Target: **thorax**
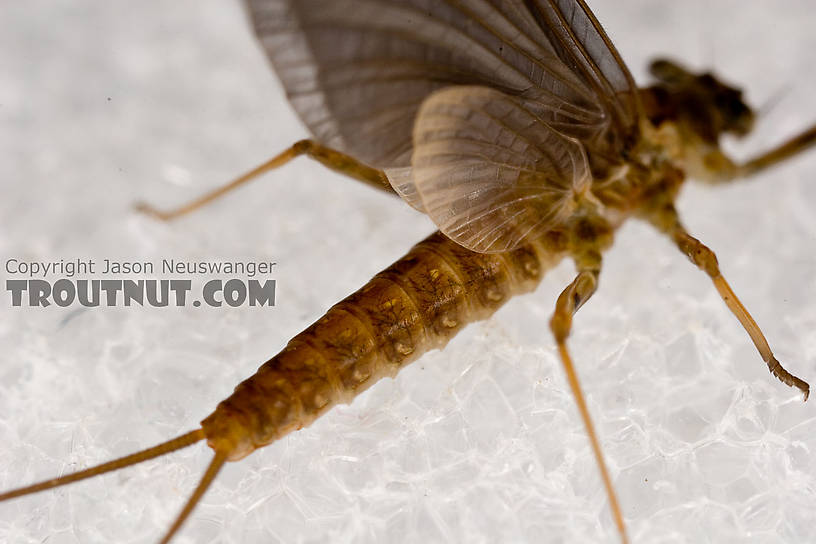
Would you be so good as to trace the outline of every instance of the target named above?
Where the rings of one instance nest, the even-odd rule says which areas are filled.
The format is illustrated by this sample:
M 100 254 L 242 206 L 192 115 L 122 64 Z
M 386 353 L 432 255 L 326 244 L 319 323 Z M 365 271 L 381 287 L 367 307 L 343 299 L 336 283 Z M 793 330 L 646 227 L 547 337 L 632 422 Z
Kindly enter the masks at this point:
M 630 216 L 645 213 L 650 209 L 674 201 L 686 176 L 686 164 L 689 153 L 687 142 L 683 137 L 683 133 L 675 123 L 666 121 L 657 127 L 645 119 L 641 124 L 640 137 L 626 157 L 621 157 L 618 163 L 599 165 L 600 161 L 594 161 L 590 155 L 590 162 L 593 166 L 592 192 L 601 204 L 597 211 L 613 228 L 617 228 Z

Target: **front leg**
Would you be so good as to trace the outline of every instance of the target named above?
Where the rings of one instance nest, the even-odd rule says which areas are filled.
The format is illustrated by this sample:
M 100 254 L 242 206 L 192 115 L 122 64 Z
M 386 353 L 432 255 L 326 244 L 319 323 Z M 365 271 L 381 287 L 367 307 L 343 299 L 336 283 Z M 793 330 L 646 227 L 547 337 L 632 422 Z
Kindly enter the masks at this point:
M 701 158 L 700 172 L 692 172 L 693 176 L 712 183 L 725 183 L 752 176 L 793 157 L 805 151 L 816 144 L 816 124 L 786 142 L 747 161 L 742 164 L 737 164 L 718 148 L 704 154 Z

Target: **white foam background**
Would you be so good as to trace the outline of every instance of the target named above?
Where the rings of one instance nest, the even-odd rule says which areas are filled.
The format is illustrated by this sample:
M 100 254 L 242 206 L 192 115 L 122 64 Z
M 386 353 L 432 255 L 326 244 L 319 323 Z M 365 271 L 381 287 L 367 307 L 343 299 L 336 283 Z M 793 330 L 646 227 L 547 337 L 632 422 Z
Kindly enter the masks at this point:
M 141 1 L 33 0 L 0 3 L 0 257 L 6 258 L 248 259 L 277 261 L 278 304 L 274 309 L 10 308 L 7 294 L 0 298 L 0 488 L 5 489 L 107 460 L 190 430 L 240 381 L 328 308 L 433 230 L 429 222 L 403 204 L 302 160 L 183 220 L 166 226 L 136 215 L 129 206 L 139 198 L 170 207 L 212 188 L 305 135 L 251 35 L 239 4 L 217 0 Z M 490 321 L 469 327 L 445 351 L 433 353 L 312 426 L 225 468 L 176 542 L 615 542 L 614 528 L 586 438 L 555 355 L 547 324 L 555 298 L 573 272 L 566 264 L 551 272 L 536 293 L 512 301 Z M 813 405 L 772 379 L 747 338 L 707 280 L 665 241 L 642 224 L 626 224 L 607 257 L 600 292 L 580 312 L 570 341 L 634 542 L 816 542 L 816 419 Z M 744 2 L 735 0 L 597 0 L 591 3 L 638 79 L 644 82 L 646 59 L 665 53 L 744 84 L 755 105 L 783 93 L 751 138 L 732 147 L 742 156 L 771 145 L 816 120 L 816 10 L 810 0 Z M 689 185 L 678 203 L 690 230 L 717 251 L 725 274 L 791 372 L 816 382 L 816 152 L 752 180 L 716 190 Z M 176 514 L 212 455 L 201 443 L 160 460 L 62 489 L 0 504 L 0 541 L 14 543 L 155 542 Z

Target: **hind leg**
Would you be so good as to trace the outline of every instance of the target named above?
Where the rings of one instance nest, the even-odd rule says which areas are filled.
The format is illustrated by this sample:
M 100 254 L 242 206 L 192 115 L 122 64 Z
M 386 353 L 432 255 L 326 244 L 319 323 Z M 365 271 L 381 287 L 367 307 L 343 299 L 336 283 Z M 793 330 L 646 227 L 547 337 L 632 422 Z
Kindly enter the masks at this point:
M 192 201 L 173 210 L 167 211 L 162 211 L 144 203 L 139 203 L 135 206 L 139 211 L 165 221 L 172 220 L 191 212 L 211 202 L 251 180 L 269 171 L 277 168 L 287 163 L 300 155 L 305 155 L 323 164 L 329 168 L 378 189 L 394 193 L 383 171 L 369 166 L 348 155 L 322 145 L 312 140 L 300 140 L 278 155 L 232 181 Z

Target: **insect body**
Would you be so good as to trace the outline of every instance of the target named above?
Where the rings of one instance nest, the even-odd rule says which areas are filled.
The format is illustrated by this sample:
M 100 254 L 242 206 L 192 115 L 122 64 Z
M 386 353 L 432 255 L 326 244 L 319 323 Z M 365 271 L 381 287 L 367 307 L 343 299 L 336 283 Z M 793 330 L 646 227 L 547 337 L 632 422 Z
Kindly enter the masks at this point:
M 412 204 L 420 204 L 454 238 L 478 251 L 491 252 L 515 248 L 528 256 L 519 267 L 507 266 L 506 270 L 517 270 L 521 277 L 538 271 L 551 259 L 564 252 L 577 259 L 581 271 L 559 301 L 559 309 L 552 325 L 564 359 L 568 359 L 565 344 L 572 312 L 593 293 L 600 266 L 599 255 L 610 244 L 612 231 L 628 215 L 641 214 L 669 233 L 682 250 L 711 276 L 727 300 L 735 302 L 710 253 L 680 227 L 671 205 L 683 176 L 678 167 L 698 167 L 703 172 L 723 172 L 723 163 L 712 169 L 709 151 L 716 152 L 715 143 L 688 128 L 693 111 L 663 106 L 661 99 L 668 95 L 669 105 L 683 104 L 676 97 L 697 91 L 703 80 L 681 71 L 689 78 L 686 87 L 672 87 L 673 80 L 642 95 L 648 106 L 638 113 L 641 94 L 629 87 L 627 101 L 612 104 L 620 130 L 607 139 L 602 116 L 588 106 L 571 111 L 555 109 L 548 103 L 470 85 L 441 91 L 424 103 L 413 135 L 418 149 L 414 172 L 426 171 L 428 183 L 439 179 L 438 170 L 440 136 L 469 128 L 455 123 L 473 119 L 475 111 L 488 113 L 481 126 L 498 118 L 509 126 L 510 134 L 519 133 L 540 115 L 549 122 L 535 137 L 555 156 L 542 155 L 543 172 L 507 157 L 498 169 L 482 170 L 489 175 L 517 174 L 514 179 L 532 183 L 538 179 L 547 192 L 534 195 L 540 202 L 531 208 L 519 208 L 497 223 L 490 209 L 470 220 L 457 201 L 436 207 L 428 194 L 412 199 L 411 191 L 422 193 L 418 176 L 397 187 Z M 480 294 L 496 304 L 506 297 L 499 280 L 491 293 L 490 274 L 469 282 L 463 271 L 468 259 L 490 272 L 490 262 L 507 262 L 508 256 L 482 257 L 472 253 L 462 261 L 437 260 L 455 247 L 437 236 L 415 251 L 423 255 L 416 273 L 394 275 L 408 267 L 416 253 L 376 280 L 371 288 L 329 313 L 322 325 L 337 332 L 320 332 L 321 322 L 292 344 L 204 422 L 204 431 L 191 433 L 183 442 L 198 440 L 205 434 L 218 453 L 214 467 L 225 458 L 237 458 L 316 417 L 332 401 L 337 401 L 368 384 L 368 379 L 417 354 L 420 346 L 431 347 L 434 342 L 418 342 L 417 337 L 445 337 L 448 330 L 456 330 L 469 312 L 462 310 L 460 299 L 477 300 Z M 786 382 L 806 390 L 804 384 L 786 373 L 776 363 L 752 320 L 734 306 L 772 370 Z M 710 109 L 723 119 L 709 119 L 715 133 L 743 127 L 748 109 L 728 118 L 731 108 Z M 451 306 L 418 303 L 422 285 Z M 405 180 L 404 172 L 385 170 L 390 181 Z M 591 152 L 584 156 L 575 141 L 584 137 Z M 381 329 L 371 322 L 377 314 L 389 315 Z M 554 212 L 538 224 L 532 211 Z M 807 134 L 790 148 L 801 149 L 811 136 Z M 630 157 L 627 161 L 605 153 L 611 149 Z M 621 79 L 615 83 L 626 86 L 625 69 L 619 64 Z M 454 165 L 477 172 L 479 164 Z M 577 90 L 586 90 L 578 79 L 569 81 Z M 504 141 L 498 141 L 508 154 L 515 149 Z M 548 29 L 556 28 L 555 22 L 537 21 Z M 318 156 L 325 150 L 313 148 L 304 150 Z M 298 367 L 287 366 L 287 356 L 297 361 Z M 566 9 L 583 10 L 582 4 L 570 4 Z M 378 283 L 387 285 L 375 298 Z M 398 154 L 394 157 L 396 168 L 402 168 Z M 570 137 L 562 135 L 570 128 L 576 129 Z M 561 130 L 546 128 L 562 124 Z M 695 145 L 683 147 L 691 138 Z M 373 310 L 360 310 L 370 303 Z M 582 20 L 586 32 L 589 19 Z

